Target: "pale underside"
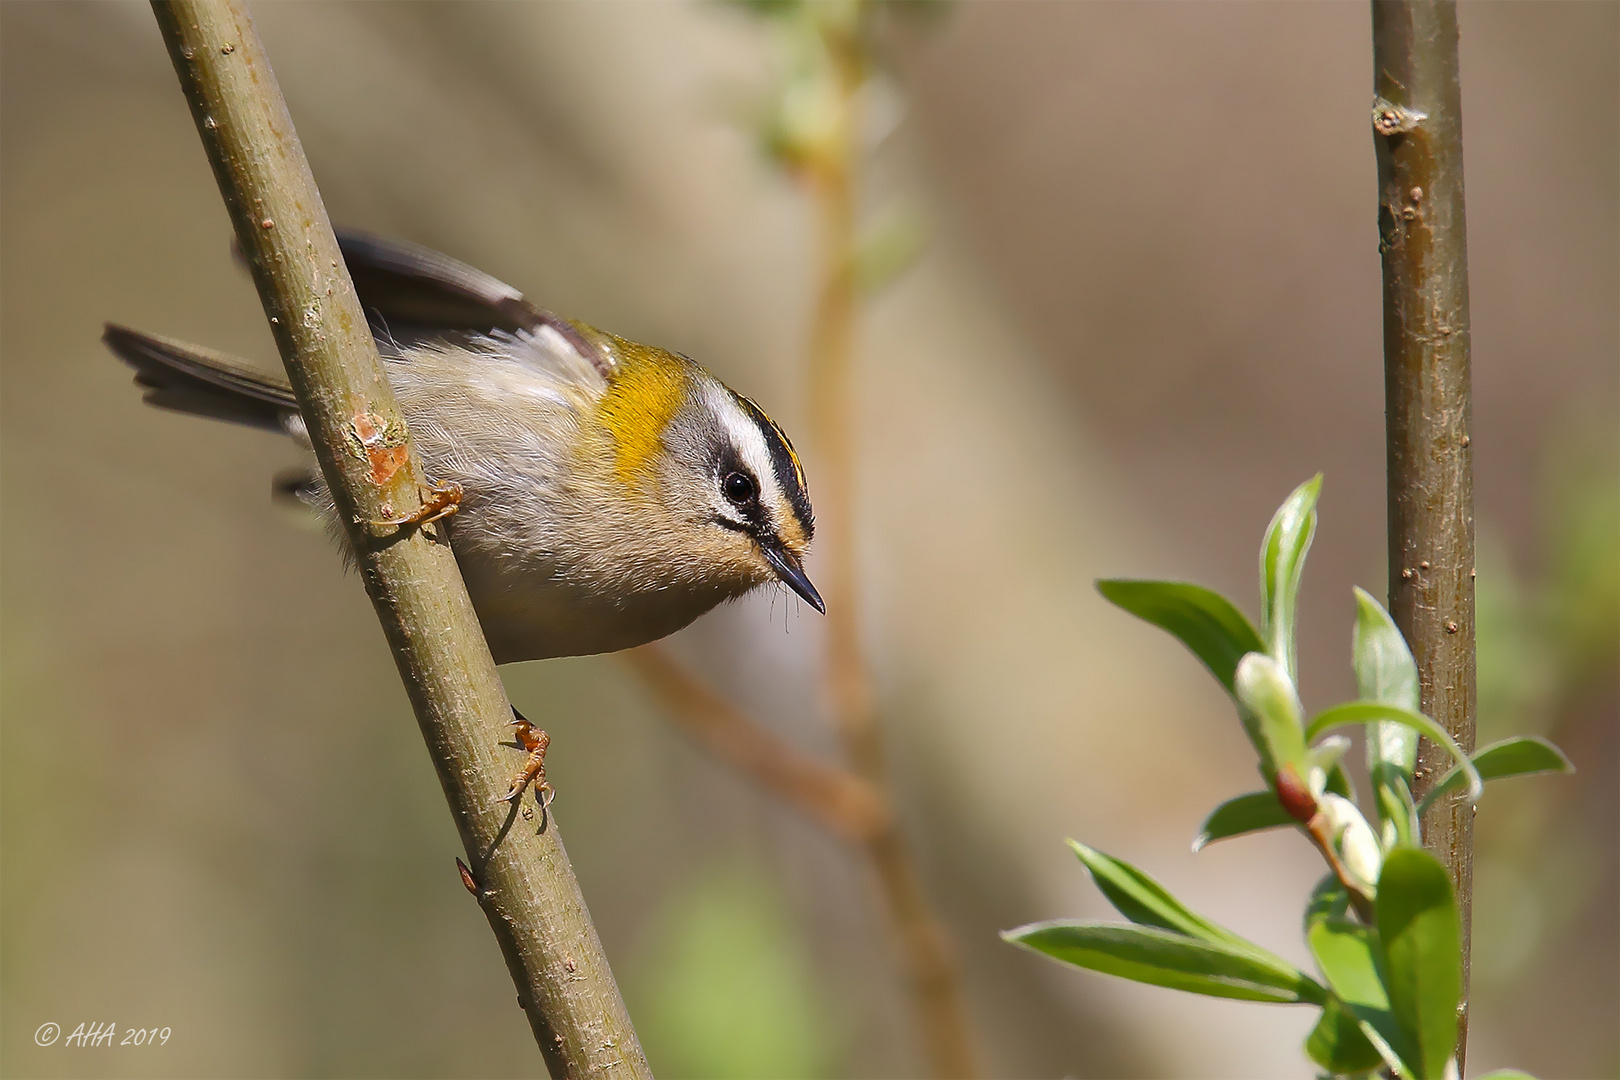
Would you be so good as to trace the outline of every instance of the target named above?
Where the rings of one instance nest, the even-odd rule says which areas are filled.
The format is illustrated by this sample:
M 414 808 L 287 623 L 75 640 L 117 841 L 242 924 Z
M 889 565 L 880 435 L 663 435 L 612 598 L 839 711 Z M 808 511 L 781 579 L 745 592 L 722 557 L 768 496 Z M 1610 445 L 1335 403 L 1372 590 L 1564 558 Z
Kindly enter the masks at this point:
M 426 472 L 436 482 L 453 481 L 463 486 L 464 498 L 457 513 L 430 527 L 444 526 L 497 663 L 621 650 L 666 636 L 716 605 L 772 578 L 758 559 L 738 559 L 734 538 L 719 534 L 697 512 L 683 520 L 658 495 L 657 476 L 640 488 L 628 488 L 613 474 L 610 438 L 595 417 L 608 382 L 549 327 L 534 333 L 473 335 L 463 341 L 402 344 L 382 335 L 378 345 Z M 288 432 L 304 442 L 300 417 L 288 417 Z M 309 501 L 329 511 L 327 494 L 317 486 Z M 692 542 L 712 535 L 714 544 Z

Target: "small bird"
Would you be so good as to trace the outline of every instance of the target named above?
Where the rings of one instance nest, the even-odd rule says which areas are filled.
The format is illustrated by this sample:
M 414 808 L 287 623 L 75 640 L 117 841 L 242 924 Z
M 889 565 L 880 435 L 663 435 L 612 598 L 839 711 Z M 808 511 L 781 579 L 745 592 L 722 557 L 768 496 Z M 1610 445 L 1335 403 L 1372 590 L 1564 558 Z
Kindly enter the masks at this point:
M 418 453 L 442 496 L 434 502 L 497 663 L 615 651 L 646 643 L 678 630 L 720 603 L 777 580 L 824 614 L 824 604 L 802 568 L 814 527 L 801 463 L 787 437 L 764 411 L 685 356 L 633 342 L 542 310 L 490 275 L 423 247 L 340 230 L 340 245 Z M 108 323 L 103 341 L 130 366 L 151 405 L 280 432 L 311 445 L 288 381 L 220 353 Z M 332 502 L 316 472 L 279 480 L 279 487 L 331 515 Z

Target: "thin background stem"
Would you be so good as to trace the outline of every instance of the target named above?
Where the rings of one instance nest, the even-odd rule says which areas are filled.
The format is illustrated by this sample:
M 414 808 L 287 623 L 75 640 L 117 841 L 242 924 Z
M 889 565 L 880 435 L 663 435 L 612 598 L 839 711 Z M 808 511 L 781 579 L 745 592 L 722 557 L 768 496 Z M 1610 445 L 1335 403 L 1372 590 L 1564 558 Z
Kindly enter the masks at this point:
M 1475 748 L 1476 677 L 1470 343 L 1457 14 L 1453 0 L 1374 0 L 1372 7 L 1376 95 L 1373 117 L 1379 176 L 1379 233 L 1382 258 L 1388 466 L 1389 610 L 1411 648 L 1420 673 L 1422 710 L 1440 722 L 1467 753 Z M 1460 1071 L 1465 1062 L 1472 895 L 1472 807 L 1463 797 L 1442 799 L 1424 818 L 1424 845 L 1445 863 L 1455 886 L 1461 919 L 1464 995 L 1457 1054 Z M 1419 801 L 1450 764 L 1445 751 L 1424 739 L 1419 748 L 1413 794 Z
M 861 134 L 860 91 L 867 72 L 860 15 L 850 20 L 821 19 L 822 36 L 836 72 L 836 111 L 826 136 L 802 162 L 801 172 L 814 199 L 818 220 L 820 289 L 810 339 L 811 434 L 819 465 L 817 502 L 823 523 L 820 538 L 829 624 L 824 674 L 830 704 L 853 769 L 892 805 L 892 789 L 873 692 L 860 641 L 860 592 L 856 559 L 854 469 L 856 457 L 852 378 L 858 302 L 856 283 L 857 236 L 856 207 L 857 170 Z M 939 1077 L 977 1076 L 980 1070 L 970 1040 L 955 962 L 891 814 L 864 844 L 882 888 L 906 964 L 913 1001 L 933 1074 Z
M 817 298 L 809 337 L 809 378 L 819 581 L 827 603 L 828 632 L 824 674 L 826 696 L 852 771 L 815 762 L 705 688 L 655 645 L 633 651 L 626 658 L 669 705 L 677 721 L 700 743 L 815 820 L 860 845 L 874 868 L 905 967 L 909 997 L 933 1077 L 977 1077 L 981 1072 L 970 1038 L 956 963 L 899 832 L 871 680 L 863 656 L 859 627 L 860 595 L 856 558 L 854 479 L 856 456 L 852 374 L 860 296 L 857 280 L 857 175 L 860 152 L 860 99 L 868 62 L 864 30 L 872 8 L 860 3 L 811 4 L 808 24 L 832 70 L 813 136 L 776 149 L 780 160 L 806 185 L 816 212 Z
M 646 1078 L 650 1073 L 593 927 L 553 820 L 541 831 L 519 819 L 519 806 L 500 799 L 520 759 L 499 748 L 512 713 L 449 547 L 417 528 L 378 530 L 370 524 L 415 510 L 427 485 L 276 80 L 243 0 L 154 0 L 153 9 L 247 260 L 327 483 L 397 663 L 469 859 L 463 879 L 476 896 L 495 933 L 547 1066 L 556 1077 Z M 359 836 L 367 826 L 355 821 L 347 825 Z

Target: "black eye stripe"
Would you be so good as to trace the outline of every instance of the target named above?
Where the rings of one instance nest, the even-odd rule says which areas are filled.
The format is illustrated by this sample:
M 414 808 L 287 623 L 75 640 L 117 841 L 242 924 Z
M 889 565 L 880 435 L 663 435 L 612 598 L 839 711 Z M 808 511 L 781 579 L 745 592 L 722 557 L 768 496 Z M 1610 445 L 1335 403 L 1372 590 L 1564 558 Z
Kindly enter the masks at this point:
M 805 487 L 802 469 L 797 456 L 785 434 L 751 399 L 733 392 L 736 400 L 754 422 L 762 436 L 771 459 L 772 471 L 778 486 L 787 499 L 807 538 L 813 535 L 814 527 L 812 508 Z

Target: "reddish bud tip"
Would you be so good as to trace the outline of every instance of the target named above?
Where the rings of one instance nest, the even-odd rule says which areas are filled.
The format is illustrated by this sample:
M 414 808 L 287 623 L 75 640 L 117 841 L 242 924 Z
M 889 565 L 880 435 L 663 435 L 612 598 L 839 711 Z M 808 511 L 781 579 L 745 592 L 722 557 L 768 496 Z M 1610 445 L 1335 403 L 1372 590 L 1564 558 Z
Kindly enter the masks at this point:
M 1316 801 L 1309 788 L 1291 764 L 1284 764 L 1277 776 L 1275 791 L 1278 798 L 1287 813 L 1296 820 L 1302 823 L 1308 823 L 1317 811 Z

